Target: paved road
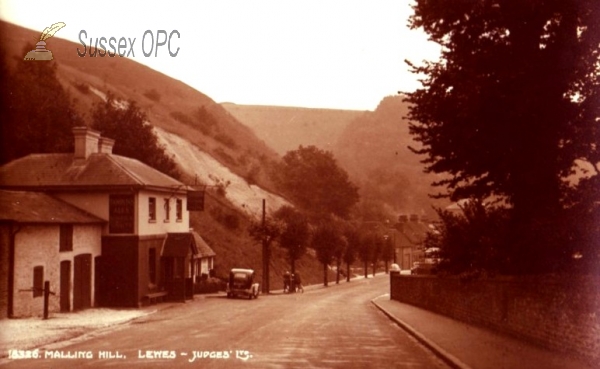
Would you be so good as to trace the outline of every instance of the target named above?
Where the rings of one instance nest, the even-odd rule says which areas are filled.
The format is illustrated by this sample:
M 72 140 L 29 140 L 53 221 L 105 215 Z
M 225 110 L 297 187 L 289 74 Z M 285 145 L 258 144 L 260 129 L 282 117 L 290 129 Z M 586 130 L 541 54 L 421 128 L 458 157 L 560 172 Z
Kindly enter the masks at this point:
M 356 280 L 327 288 L 312 289 L 300 294 L 261 296 L 258 300 L 230 299 L 222 297 L 207 298 L 169 308 L 135 321 L 108 333 L 52 351 L 38 351 L 39 359 L 12 360 L 6 367 L 25 368 L 34 366 L 38 368 L 121 367 L 241 368 L 446 368 L 442 362 L 389 320 L 371 304 L 370 300 L 389 291 L 389 280 L 385 275 L 374 279 Z M 60 355 L 88 356 L 80 359 L 49 358 Z

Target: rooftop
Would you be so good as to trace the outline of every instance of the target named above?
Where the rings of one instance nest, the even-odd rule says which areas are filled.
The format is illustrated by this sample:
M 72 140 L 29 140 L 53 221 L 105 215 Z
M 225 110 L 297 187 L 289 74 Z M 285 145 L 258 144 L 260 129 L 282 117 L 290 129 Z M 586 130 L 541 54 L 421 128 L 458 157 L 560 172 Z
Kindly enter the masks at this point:
M 75 153 L 53 154 L 31 154 L 0 167 L 0 188 L 28 190 L 58 190 L 97 189 L 115 187 L 125 187 L 129 188 L 150 187 L 157 189 L 167 189 L 171 191 L 186 190 L 185 185 L 178 181 L 137 160 L 112 154 L 112 147 L 106 147 L 106 139 L 101 139 L 97 132 L 82 127 L 74 129 L 76 144 Z M 77 134 L 86 136 L 87 141 L 82 139 L 79 148 Z
M 15 221 L 21 223 L 72 223 L 78 224 L 85 223 L 103 223 L 105 221 L 69 204 L 53 197 L 42 193 L 36 192 L 10 191 L 0 190 L 0 221 Z

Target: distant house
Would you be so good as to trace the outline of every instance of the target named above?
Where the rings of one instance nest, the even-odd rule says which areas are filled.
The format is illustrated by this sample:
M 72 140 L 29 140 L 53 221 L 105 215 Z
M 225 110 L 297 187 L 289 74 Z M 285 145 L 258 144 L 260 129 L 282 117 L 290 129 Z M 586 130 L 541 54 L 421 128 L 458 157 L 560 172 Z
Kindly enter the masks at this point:
M 43 291 L 44 281 L 49 281 L 53 294 L 49 301 L 49 311 L 60 311 L 65 312 L 87 308 L 95 305 L 96 283 L 92 267 L 93 261 L 101 255 L 101 234 L 105 221 L 63 201 L 39 192 L 5 191 L 0 189 L 0 249 L 2 253 L 2 269 L 0 273 L 0 317 L 19 317 L 41 315 L 43 311 Z
M 413 262 L 418 260 L 424 257 L 424 242 L 428 234 L 431 230 L 428 223 L 419 218 L 420 217 L 416 214 L 404 215 L 399 216 L 398 223 L 396 223 L 395 228 L 397 232 L 395 235 L 396 239 L 395 243 L 397 248 L 397 262 L 401 269 L 411 269 Z
M 87 212 L 104 221 L 101 237 L 101 254 L 92 261 L 96 287 L 96 306 L 140 306 L 154 296 L 162 296 L 174 300 L 181 300 L 189 296 L 184 289 L 193 290 L 189 280 L 197 271 L 198 248 L 190 246 L 194 237 L 189 228 L 189 214 L 187 210 L 187 187 L 182 183 L 136 160 L 112 154 L 113 140 L 101 137 L 100 133 L 84 127 L 73 128 L 75 143 L 74 153 L 60 154 L 32 154 L 9 163 L 0 168 L 0 189 L 43 192 Z

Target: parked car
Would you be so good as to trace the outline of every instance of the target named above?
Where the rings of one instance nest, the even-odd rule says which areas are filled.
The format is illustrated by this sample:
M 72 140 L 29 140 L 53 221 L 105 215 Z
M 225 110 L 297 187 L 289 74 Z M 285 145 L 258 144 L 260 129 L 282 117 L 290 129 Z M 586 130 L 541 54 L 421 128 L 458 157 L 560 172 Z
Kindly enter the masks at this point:
M 230 271 L 229 280 L 226 287 L 227 297 L 230 298 L 238 296 L 243 296 L 249 298 L 247 299 L 257 298 L 260 292 L 259 283 L 254 283 L 254 278 L 255 272 L 251 269 L 243 269 L 235 268 Z

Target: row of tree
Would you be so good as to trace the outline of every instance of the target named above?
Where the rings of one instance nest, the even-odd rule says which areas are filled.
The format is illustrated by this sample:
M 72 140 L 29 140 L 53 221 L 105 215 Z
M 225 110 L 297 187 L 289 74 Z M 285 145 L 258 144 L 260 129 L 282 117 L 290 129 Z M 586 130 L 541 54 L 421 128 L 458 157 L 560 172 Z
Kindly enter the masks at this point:
M 303 212 L 293 207 L 286 205 L 277 210 L 272 216 L 266 219 L 264 224 L 260 222 L 251 223 L 249 230 L 250 235 L 257 241 L 267 240 L 269 248 L 274 241 L 287 252 L 291 273 L 296 273 L 296 264 L 306 253 L 309 247 L 315 251 L 317 259 L 323 266 L 323 285 L 328 285 L 330 267 L 335 266 L 337 284 L 343 274 L 349 282 L 351 273 L 351 265 L 357 261 L 362 261 L 365 279 L 368 277 L 369 265 L 372 265 L 372 274 L 375 275 L 379 262 L 384 262 L 387 271 L 388 263 L 393 260 L 394 250 L 391 237 L 386 233 L 390 230 L 383 228 L 362 226 L 360 223 L 342 219 L 332 215 L 312 219 Z
M 296 263 L 306 252 L 308 247 L 314 249 L 317 259 L 323 264 L 323 282 L 327 287 L 329 267 L 336 265 L 336 283 L 339 283 L 343 263 L 346 267 L 345 278 L 350 279 L 350 267 L 358 258 L 363 262 L 365 278 L 368 272 L 368 265 L 373 264 L 373 275 L 380 260 L 387 263 L 393 259 L 393 247 L 389 238 L 383 238 L 387 230 L 364 227 L 355 219 L 355 207 L 359 200 L 358 187 L 351 182 L 346 171 L 339 167 L 332 153 L 312 146 L 305 147 L 301 146 L 296 150 L 289 151 L 283 158 L 274 172 L 275 181 L 286 196 L 292 200 L 296 207 L 283 206 L 263 222 L 254 222 L 249 229 L 251 235 L 256 241 L 268 241 L 267 249 L 272 242 L 276 242 L 287 251 L 292 273 L 296 271 Z

